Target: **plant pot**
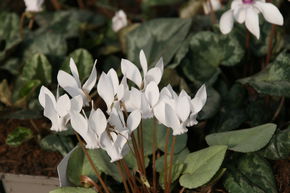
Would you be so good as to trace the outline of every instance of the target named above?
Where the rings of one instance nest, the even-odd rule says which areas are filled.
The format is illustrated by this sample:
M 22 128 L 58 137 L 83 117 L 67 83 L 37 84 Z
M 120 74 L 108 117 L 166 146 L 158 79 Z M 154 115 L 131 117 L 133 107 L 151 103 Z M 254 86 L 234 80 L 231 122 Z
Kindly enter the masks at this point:
M 59 182 L 58 178 L 41 176 L 21 175 L 19 175 L 6 173 L 4 174 L 0 174 L 1 179 L 6 193 L 46 193 L 59 187 Z

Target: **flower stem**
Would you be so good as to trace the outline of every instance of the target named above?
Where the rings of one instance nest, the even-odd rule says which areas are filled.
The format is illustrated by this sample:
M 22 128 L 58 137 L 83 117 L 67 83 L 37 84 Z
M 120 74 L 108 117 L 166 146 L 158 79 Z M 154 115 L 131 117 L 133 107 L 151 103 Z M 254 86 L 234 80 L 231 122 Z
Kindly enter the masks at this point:
M 170 160 L 169 168 L 168 179 L 168 189 L 170 192 L 170 188 L 172 177 L 172 169 L 173 165 L 174 149 L 176 141 L 176 136 L 173 136 L 172 141 L 171 147 Z
M 119 174 L 122 178 L 123 183 L 126 193 L 130 193 L 128 186 L 126 181 L 127 181 L 123 173 L 120 161 L 117 161 L 117 166 Z
M 152 159 L 153 179 L 153 193 L 157 193 L 157 183 L 156 168 L 156 143 L 157 139 L 156 132 L 156 119 L 154 119 L 153 135 L 152 151 L 153 156 Z
M 276 25 L 272 24 L 271 30 L 269 38 L 268 46 L 268 50 L 266 59 L 266 63 L 265 65 L 266 67 L 269 63 L 272 55 L 273 45 L 273 39 L 275 35 L 276 31 Z
M 209 5 L 210 9 L 210 16 L 212 25 L 216 24 L 217 23 L 217 19 L 215 13 L 213 9 L 213 4 L 212 6 L 211 0 L 208 0 Z
M 100 175 L 91 158 L 89 154 L 84 145 L 84 144 L 81 139 L 79 135 L 75 132 L 75 134 L 79 142 L 82 149 L 85 154 L 85 155 L 89 162 L 93 170 L 100 182 L 106 193 L 110 193 L 109 189 L 108 188 L 103 180 Z
M 168 180 L 167 173 L 168 172 L 167 169 L 167 155 L 168 151 L 169 135 L 170 131 L 168 127 L 166 130 L 166 140 L 164 154 L 164 183 L 165 191 L 163 192 L 168 193 L 168 189 L 167 180 Z
M 51 2 L 55 10 L 60 10 L 61 9 L 61 5 L 58 0 L 51 0 Z

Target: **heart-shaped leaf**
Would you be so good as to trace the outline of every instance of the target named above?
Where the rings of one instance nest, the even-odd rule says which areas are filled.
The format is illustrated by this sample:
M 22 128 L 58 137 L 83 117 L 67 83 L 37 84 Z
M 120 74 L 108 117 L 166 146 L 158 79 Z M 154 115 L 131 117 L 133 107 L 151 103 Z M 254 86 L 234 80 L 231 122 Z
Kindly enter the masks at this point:
M 236 161 L 228 167 L 228 173 L 225 178 L 224 185 L 228 192 L 235 193 L 277 193 L 275 181 L 272 170 L 268 162 L 264 159 L 255 154 L 244 154 L 243 157 Z
M 203 149 L 199 151 L 188 154 L 187 158 L 185 160 L 186 167 L 184 171 L 183 170 L 183 174 L 180 178 L 179 181 L 182 187 L 189 188 L 189 189 L 196 188 L 205 184 L 210 181 L 210 180 L 216 173 L 219 169 L 223 161 L 227 148 L 227 146 L 221 145 L 216 145 L 218 146 L 213 146 Z
M 216 133 L 206 136 L 206 140 L 209 145 L 226 145 L 228 146 L 230 150 L 241 152 L 251 152 L 256 151 L 260 149 L 266 145 L 268 143 L 275 131 L 277 126 L 275 124 L 269 123 L 267 124 L 266 124 L 255 127 L 249 129 L 245 129 L 226 132 Z

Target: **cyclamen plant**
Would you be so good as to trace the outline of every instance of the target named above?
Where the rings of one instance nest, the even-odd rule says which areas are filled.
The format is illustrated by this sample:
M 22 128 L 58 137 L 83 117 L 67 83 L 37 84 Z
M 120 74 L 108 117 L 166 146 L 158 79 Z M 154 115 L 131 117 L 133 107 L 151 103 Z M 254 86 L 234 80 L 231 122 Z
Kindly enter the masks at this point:
M 140 56 L 140 62 L 143 76 L 136 65 L 126 59 L 122 59 L 121 64 L 121 69 L 123 76 L 120 82 L 115 69 L 110 69 L 107 73 L 102 72 L 97 83 L 96 61 L 90 75 L 83 85 L 81 84 L 77 67 L 72 58 L 69 65 L 71 74 L 60 70 L 58 73 L 57 78 L 59 85 L 67 94 L 59 95 L 59 87 L 55 97 L 49 89 L 44 86 L 40 89 L 39 101 L 44 109 L 44 116 L 48 118 L 52 124 L 51 130 L 56 131 L 64 131 L 68 129 L 69 123 L 78 136 L 79 134 L 85 142 L 86 149 L 96 149 L 100 148 L 106 151 L 113 163 L 123 159 L 130 149 L 134 151 L 141 175 L 145 174 L 144 156 L 140 155 L 144 152 L 142 145 L 142 136 L 137 140 L 132 133 L 138 128 L 138 134 L 141 130 L 140 124 L 142 119 L 155 118 L 162 124 L 171 129 L 174 136 L 182 134 L 187 132 L 187 128 L 198 123 L 196 119 L 198 114 L 205 104 L 207 96 L 205 86 L 203 84 L 192 99 L 183 89 L 178 95 L 172 88 L 170 84 L 159 91 L 158 85 L 162 77 L 164 67 L 162 57 L 154 67 L 148 70 L 148 64 L 144 53 L 141 49 Z M 107 106 L 106 112 L 96 107 L 89 93 L 97 86 L 97 92 Z M 89 105 L 91 109 L 88 118 L 83 108 Z M 127 83 L 129 79 L 135 85 L 130 87 Z M 131 148 L 129 141 L 132 139 L 133 148 Z M 170 181 L 167 187 L 169 191 Z M 171 170 L 167 175 L 171 175 Z M 98 175 L 100 181 L 103 182 Z

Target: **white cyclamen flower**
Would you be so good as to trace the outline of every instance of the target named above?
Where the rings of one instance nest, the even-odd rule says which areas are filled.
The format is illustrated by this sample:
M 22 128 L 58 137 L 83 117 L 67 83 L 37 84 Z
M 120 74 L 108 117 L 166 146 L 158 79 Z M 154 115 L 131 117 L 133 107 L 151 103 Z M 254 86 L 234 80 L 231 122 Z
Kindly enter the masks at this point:
M 86 82 L 85 82 L 82 87 L 80 80 L 78 70 L 75 63 L 73 59 L 71 57 L 70 62 L 70 68 L 72 75 L 71 75 L 66 72 L 61 70 L 58 72 L 57 79 L 59 84 L 70 96 L 74 97 L 79 95 L 82 96 L 83 100 L 83 104 L 88 105 L 90 100 L 89 94 L 90 92 L 93 88 L 94 87 L 97 80 L 97 73 L 95 68 L 96 62 L 96 60 L 94 64 L 90 75 Z
M 141 119 L 141 114 L 137 111 L 132 112 L 128 117 L 126 123 L 124 119 L 123 113 L 118 106 L 114 106 L 114 107 L 111 112 L 108 121 L 108 126 L 107 130 L 100 135 L 100 145 L 102 149 L 106 150 L 111 159 L 111 162 L 114 162 L 123 158 L 127 151 L 125 150 L 127 150 L 126 146 L 127 142 L 130 138 L 131 133 L 137 128 L 140 123 Z
M 203 9 L 205 14 L 209 14 L 211 11 L 211 7 L 212 5 L 212 10 L 214 11 L 218 10 L 222 8 L 222 4 L 221 4 L 220 0 L 206 0 L 203 4 Z
M 52 94 L 50 90 L 43 86 L 42 85 L 39 96 L 39 101 L 41 105 L 44 109 L 44 116 L 51 120 L 52 124 L 51 130 L 56 131 L 62 131 L 67 130 L 66 124 L 67 124 L 70 118 L 69 114 L 72 110 L 77 112 L 81 111 L 82 105 L 82 99 L 79 95 L 70 100 L 68 96 L 68 95 L 65 94 L 59 97 L 58 96 L 56 97 Z
M 26 11 L 34 12 L 38 12 L 42 11 L 42 5 L 44 1 L 45 0 L 24 0 L 26 8 Z
M 96 110 L 96 111 L 92 109 L 89 118 L 87 118 L 84 114 L 84 116 L 80 113 L 76 111 L 72 111 L 70 114 L 71 118 L 71 124 L 73 129 L 82 136 L 86 143 L 86 148 L 91 149 L 96 149 L 100 147 L 100 135 L 104 132 L 106 132 L 107 125 L 107 121 L 105 116 L 103 112 L 99 109 Z
M 232 30 L 234 21 L 235 20 L 239 23 L 245 23 L 246 26 L 249 31 L 259 39 L 260 35 L 259 20 L 259 16 L 258 18 L 259 13 L 262 13 L 266 21 L 273 24 L 279 25 L 283 25 L 283 17 L 278 8 L 272 4 L 271 3 L 267 3 L 263 0 L 233 0 L 231 5 L 231 9 L 225 12 L 222 16 L 220 20 L 220 29 L 223 34 L 227 34 L 228 33 Z
M 154 114 L 158 121 L 165 125 L 165 126 L 169 127 L 173 129 L 173 135 L 180 135 L 188 131 L 187 127 L 197 124 L 196 118 L 197 114 L 202 108 L 205 104 L 207 95 L 206 94 L 206 90 L 204 84 L 197 92 L 194 98 L 191 100 L 187 93 L 183 91 L 178 95 L 174 92 L 170 85 L 162 89 L 160 93 L 160 100 L 154 108 Z
M 131 61 L 124 59 L 122 59 L 121 64 L 121 70 L 123 75 L 128 79 L 135 83 L 139 88 L 139 89 L 143 89 L 152 81 L 153 81 L 158 85 L 160 81 L 163 74 L 164 65 L 161 57 L 160 59 L 155 66 L 149 70 L 148 71 L 148 66 L 146 57 L 143 51 L 144 50 L 140 50 L 139 58 L 141 66 L 143 73 L 143 80 L 139 70 Z
M 108 73 L 105 73 L 103 72 L 100 77 L 97 85 L 97 89 L 98 93 L 102 98 L 105 102 L 107 106 L 107 112 L 109 113 L 115 101 L 116 102 L 117 102 L 123 99 L 125 92 L 125 85 L 123 84 L 125 80 L 123 80 L 119 85 L 119 80 L 116 72 L 114 69 L 110 69 Z
M 112 19 L 112 27 L 113 31 L 117 32 L 118 31 L 127 26 L 128 24 L 127 16 L 126 15 L 124 11 L 123 10 L 119 10 Z

